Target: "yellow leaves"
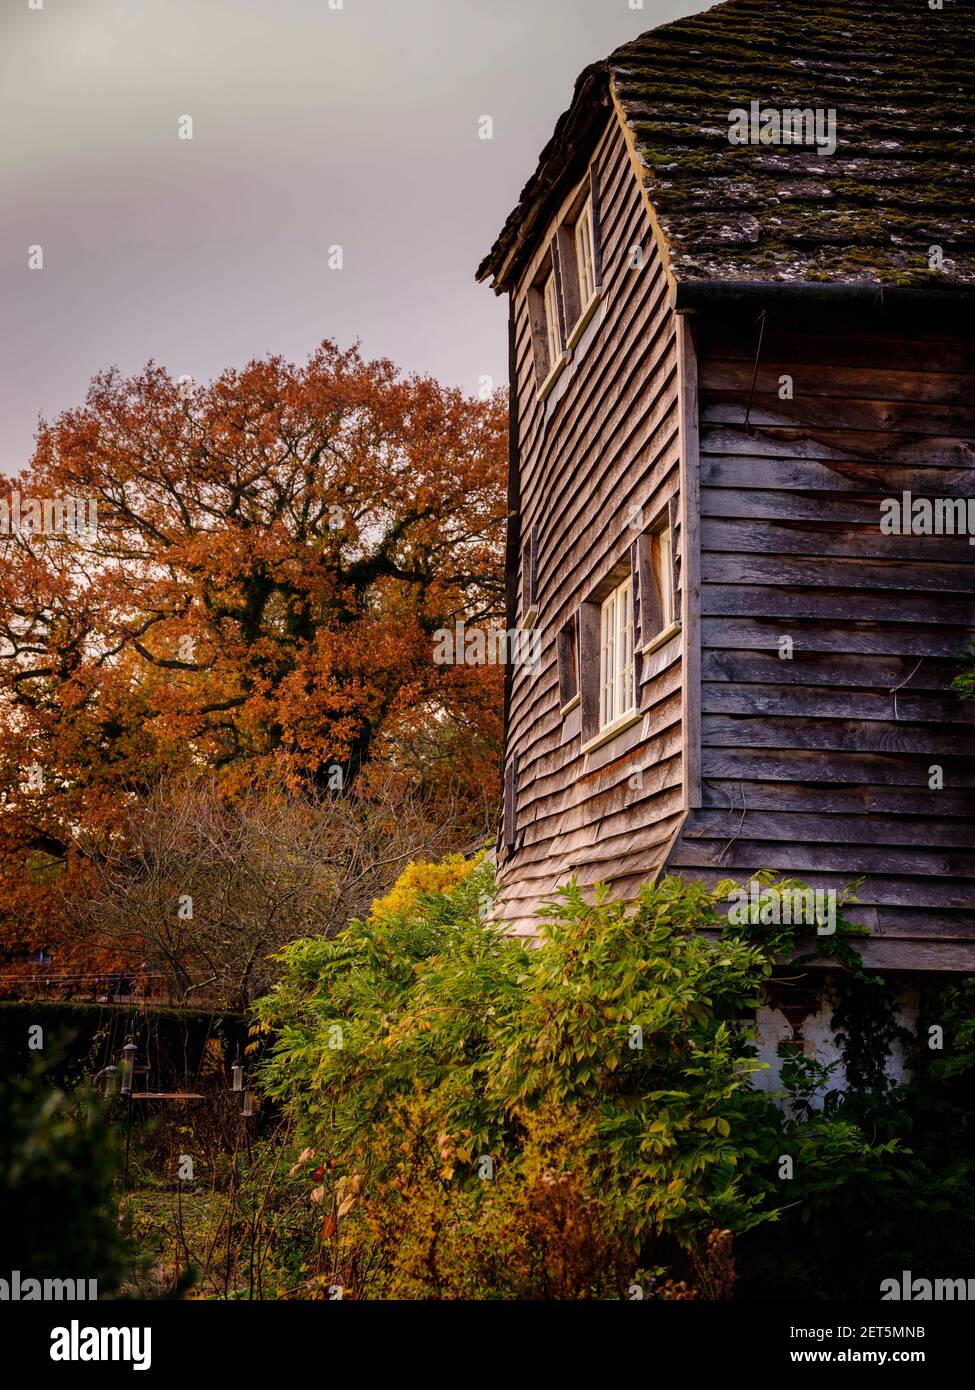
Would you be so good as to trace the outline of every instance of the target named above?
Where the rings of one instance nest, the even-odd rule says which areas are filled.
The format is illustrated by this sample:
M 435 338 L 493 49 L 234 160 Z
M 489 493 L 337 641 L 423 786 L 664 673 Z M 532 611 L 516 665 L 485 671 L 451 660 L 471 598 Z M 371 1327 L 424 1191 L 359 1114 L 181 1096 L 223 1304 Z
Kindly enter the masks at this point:
M 381 924 L 400 912 L 406 911 L 415 906 L 422 895 L 445 892 L 470 876 L 481 862 L 482 855 L 478 855 L 468 861 L 460 854 L 447 855 L 439 864 L 426 861 L 412 861 L 400 875 L 390 892 L 384 897 L 373 901 L 369 921 Z
M 312 1203 L 317 1205 L 321 1203 L 325 1195 L 325 1186 L 320 1184 L 311 1191 L 310 1196 Z

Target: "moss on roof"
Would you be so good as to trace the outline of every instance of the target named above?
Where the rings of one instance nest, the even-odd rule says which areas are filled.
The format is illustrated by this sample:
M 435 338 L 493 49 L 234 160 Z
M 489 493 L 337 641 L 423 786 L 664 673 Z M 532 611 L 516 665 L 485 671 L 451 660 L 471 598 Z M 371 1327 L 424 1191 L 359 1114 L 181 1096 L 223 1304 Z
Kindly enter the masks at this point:
M 492 275 L 501 291 L 530 247 L 534 228 L 547 216 L 565 178 L 577 172 L 578 143 L 566 139 L 591 126 L 580 107 L 597 105 L 610 85 L 634 135 L 645 186 L 667 246 L 670 271 L 677 280 L 823 281 L 955 287 L 975 284 L 975 131 L 975 0 L 946 0 L 939 11 L 922 0 L 791 0 L 774 7 L 765 0 L 728 0 L 707 11 L 650 31 L 582 74 L 575 98 L 477 277 Z M 729 143 L 729 112 L 755 101 L 765 108 L 835 109 L 837 148 L 832 156 L 814 147 Z M 928 253 L 935 244 L 943 249 L 944 269 L 931 273 Z

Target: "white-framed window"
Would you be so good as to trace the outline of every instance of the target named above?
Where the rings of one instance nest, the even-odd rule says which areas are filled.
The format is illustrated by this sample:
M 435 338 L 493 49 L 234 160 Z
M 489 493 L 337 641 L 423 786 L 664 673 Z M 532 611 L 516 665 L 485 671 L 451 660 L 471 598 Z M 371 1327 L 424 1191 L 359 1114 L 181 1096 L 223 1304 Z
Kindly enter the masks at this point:
M 548 370 L 553 370 L 561 355 L 561 346 L 559 324 L 556 277 L 553 269 L 544 285 L 543 297 L 548 357 Z
M 660 629 L 664 630 L 672 625 L 675 619 L 674 606 L 673 559 L 672 550 L 672 535 L 670 526 L 666 526 L 654 535 L 653 557 L 660 612 Z
M 633 595 L 632 582 L 629 578 L 621 584 L 601 603 L 600 618 L 599 729 L 604 729 L 633 711 L 635 706 L 634 657 L 633 648 Z
M 587 307 L 595 291 L 595 264 L 592 207 L 591 196 L 586 202 L 577 220 L 575 230 L 575 247 L 581 311 Z

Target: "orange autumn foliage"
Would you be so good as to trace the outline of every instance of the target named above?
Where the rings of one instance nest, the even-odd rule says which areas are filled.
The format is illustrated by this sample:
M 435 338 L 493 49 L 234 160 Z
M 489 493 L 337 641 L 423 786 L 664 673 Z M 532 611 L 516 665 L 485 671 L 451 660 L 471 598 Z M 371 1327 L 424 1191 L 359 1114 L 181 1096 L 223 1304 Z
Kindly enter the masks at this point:
M 478 829 L 494 797 L 500 748 L 500 671 L 494 667 L 438 666 L 432 661 L 433 633 L 460 617 L 486 626 L 502 617 L 507 411 L 502 392 L 484 403 L 325 341 L 303 367 L 269 356 L 203 385 L 181 384 L 153 363 L 130 380 L 111 370 L 93 380 L 85 403 L 40 426 L 33 461 L 9 487 L 25 500 L 82 499 L 97 506 L 96 534 L 0 535 L 0 917 L 9 949 L 56 939 L 57 895 L 82 869 L 72 856 L 79 836 L 112 834 L 123 809 L 162 776 L 195 767 L 215 770 L 229 796 L 256 777 L 283 772 L 306 789 L 332 791 L 338 764 L 344 789 L 368 787 L 370 769 L 381 763 L 432 800 L 461 807 Z

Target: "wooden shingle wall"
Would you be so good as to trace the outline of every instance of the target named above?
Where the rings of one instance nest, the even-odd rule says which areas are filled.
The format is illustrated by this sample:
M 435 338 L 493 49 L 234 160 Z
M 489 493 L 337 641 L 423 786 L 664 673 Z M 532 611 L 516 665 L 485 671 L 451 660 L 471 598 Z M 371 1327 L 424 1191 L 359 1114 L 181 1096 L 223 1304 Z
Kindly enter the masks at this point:
M 502 851 L 500 907 L 514 930 L 535 930 L 534 911 L 540 899 L 574 872 L 587 885 L 604 878 L 643 880 L 663 861 L 681 818 L 681 637 L 641 661 L 639 701 L 644 720 L 591 754 L 582 754 L 580 707 L 563 714 L 560 708 L 556 638 L 561 627 L 626 555 L 636 536 L 628 520 L 639 507 L 648 521 L 679 491 L 676 318 L 670 307 L 667 284 L 619 124 L 612 113 L 594 155 L 599 188 L 603 298 L 559 385 L 547 401 L 539 401 L 525 292 L 539 260 L 528 266 L 515 296 L 521 535 L 537 537 L 536 579 L 542 649 L 540 670 L 514 669 L 507 751 L 518 767 L 513 849 Z M 633 247 L 642 248 L 643 268 L 633 268 Z M 641 768 L 643 785 L 634 791 L 630 781 Z

